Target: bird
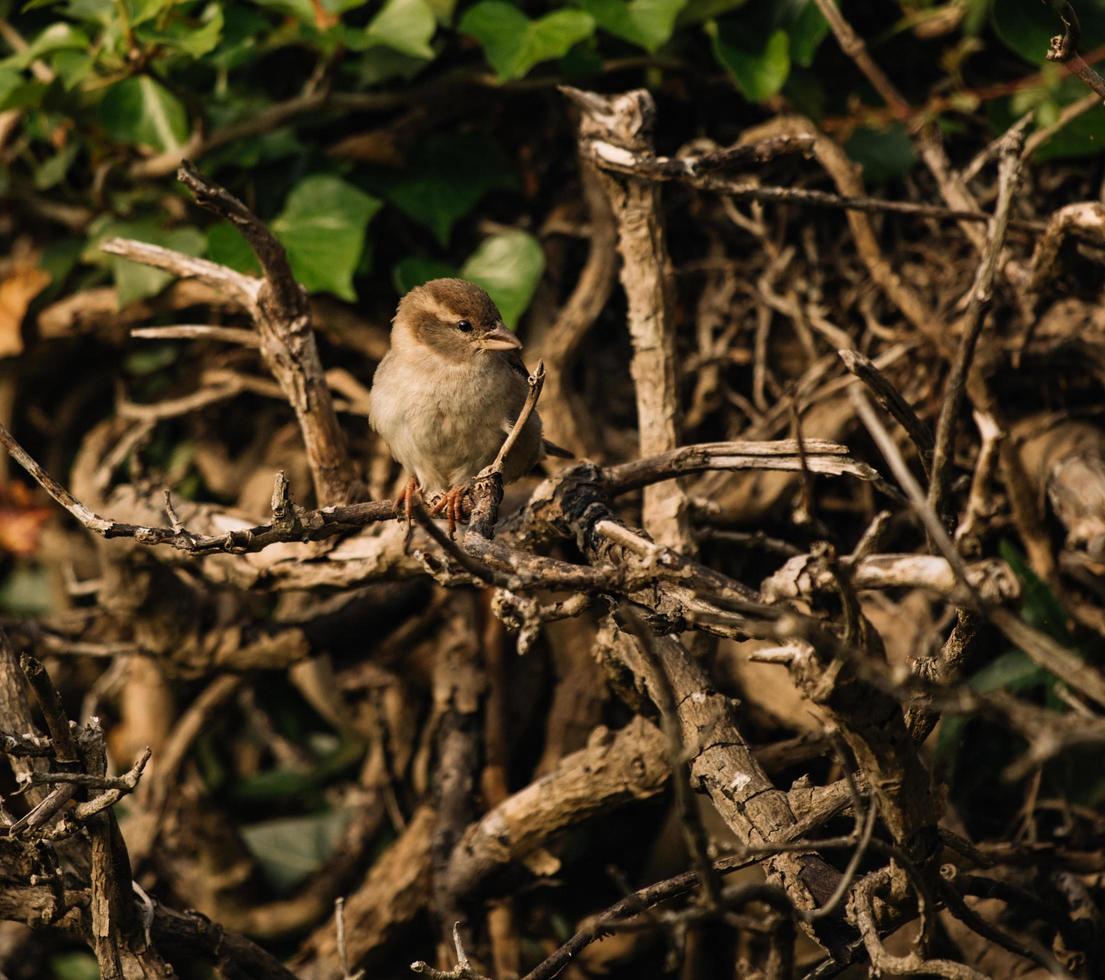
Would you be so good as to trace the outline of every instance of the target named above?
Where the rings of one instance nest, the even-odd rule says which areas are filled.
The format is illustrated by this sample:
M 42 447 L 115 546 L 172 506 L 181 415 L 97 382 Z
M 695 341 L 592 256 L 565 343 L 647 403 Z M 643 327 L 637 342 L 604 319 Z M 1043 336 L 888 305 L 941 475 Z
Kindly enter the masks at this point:
M 389 350 L 378 365 L 370 391 L 369 422 L 410 477 L 397 503 L 410 523 L 416 495 L 439 496 L 430 513 L 445 513 L 451 537 L 463 515 L 463 494 L 468 483 L 494 460 L 521 411 L 529 390 L 528 373 L 521 356 L 522 342 L 504 326 L 500 312 L 486 291 L 469 280 L 442 277 L 413 288 L 400 299 L 392 324 Z M 543 439 L 541 418 L 533 411 L 503 465 L 502 482 L 509 483 L 530 471 L 545 454 L 571 458 L 571 453 Z

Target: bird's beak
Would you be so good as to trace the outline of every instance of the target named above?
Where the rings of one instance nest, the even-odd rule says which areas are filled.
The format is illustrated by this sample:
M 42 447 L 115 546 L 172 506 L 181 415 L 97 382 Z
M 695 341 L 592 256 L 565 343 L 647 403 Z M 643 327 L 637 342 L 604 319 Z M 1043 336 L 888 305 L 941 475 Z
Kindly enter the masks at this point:
M 479 340 L 478 345 L 482 350 L 505 351 L 521 349 L 523 345 L 516 335 L 512 333 L 500 324 L 493 330 L 486 334 Z

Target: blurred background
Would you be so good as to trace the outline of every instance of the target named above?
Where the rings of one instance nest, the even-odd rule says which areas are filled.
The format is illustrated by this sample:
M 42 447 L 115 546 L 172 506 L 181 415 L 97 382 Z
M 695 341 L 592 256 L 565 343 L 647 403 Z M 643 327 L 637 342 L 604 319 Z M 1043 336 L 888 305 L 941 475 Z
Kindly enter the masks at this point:
M 143 340 L 131 330 L 152 325 L 249 323 L 207 288 L 102 253 L 100 243 L 122 235 L 255 272 L 253 256 L 236 230 L 195 207 L 174 174 L 185 157 L 269 222 L 311 298 L 322 359 L 354 457 L 372 497 L 392 496 L 399 474 L 367 425 L 365 398 L 400 294 L 437 275 L 461 275 L 486 287 L 534 359 L 555 352 L 557 318 L 594 250 L 610 249 L 609 222 L 576 157 L 577 115 L 558 85 L 610 92 L 645 86 L 657 101 L 656 151 L 667 156 L 724 147 L 773 119 L 801 116 L 843 149 L 870 196 L 943 204 L 916 135 L 931 123 L 985 211 L 996 195 L 991 142 L 1021 118 L 1030 144 L 1009 247 L 1026 261 L 1050 212 L 1070 202 L 1102 200 L 1105 104 L 1045 52 L 1061 22 L 1041 0 L 842 2 L 843 13 L 908 105 L 888 107 L 836 42 L 814 0 L 580 0 L 576 3 L 318 0 L 0 0 L 0 420 L 55 477 L 101 514 L 164 524 L 155 503 L 167 486 L 185 516 L 189 504 L 265 519 L 275 470 L 287 470 L 298 503 L 311 504 L 311 485 L 293 415 L 252 348 L 206 339 Z M 588 617 L 550 627 L 524 660 L 480 593 L 447 592 L 405 572 L 284 572 L 275 559 L 202 570 L 125 546 L 111 549 L 75 528 L 7 456 L 0 457 L 0 618 L 17 647 L 47 658 L 74 716 L 102 715 L 115 765 L 128 768 L 141 745 L 162 746 L 202 694 L 201 722 L 155 833 L 137 803 L 120 805 L 139 879 L 165 901 L 196 909 L 304 964 L 321 955 L 333 897 L 354 890 L 430 793 L 437 654 L 446 637 L 475 637 L 493 674 L 492 777 L 485 772 L 484 803 L 492 804 L 584 745 L 591 728 L 628 719 L 588 654 L 595 627 Z M 685 401 L 683 442 L 791 436 L 799 416 L 806 434 L 838 439 L 879 462 L 842 396 L 836 347 L 855 346 L 880 362 L 925 420 L 939 412 L 944 362 L 876 287 L 840 210 L 733 201 L 673 183 L 663 188 Z M 946 719 L 929 745 L 964 833 L 1010 839 L 1055 834 L 1092 852 L 1102 833 L 1100 763 L 1075 752 L 1010 782 L 999 775 L 1024 747 L 991 721 Z M 1102 368 L 1076 344 L 1101 337 L 1099 242 L 1069 251 L 1028 318 L 1003 291 L 994 327 L 1022 352 L 997 387 L 1010 426 L 1075 414 L 1096 428 L 1103 403 Z M 694 485 L 703 558 L 753 585 L 816 539 L 852 547 L 878 506 L 868 487 L 821 482 L 814 514 L 793 479 L 725 476 Z M 556 883 L 515 897 L 522 963 L 532 966 L 589 913 L 686 864 L 665 793 L 568 840 Z M 624 306 L 611 264 L 595 281 L 602 301 L 581 347 L 558 363 L 561 390 L 542 406 L 549 434 L 582 456 L 610 462 L 635 456 L 635 414 Z M 1101 656 L 1100 553 L 1061 573 L 1032 557 L 1001 492 L 968 543 L 975 557 L 1002 555 L 1022 579 L 1025 615 L 1088 656 Z M 973 279 L 977 255 L 954 223 L 885 213 L 870 218 L 884 260 L 932 309 L 949 318 Z M 745 700 L 751 737 L 762 745 L 820 730 L 780 670 L 751 664 L 735 643 L 712 653 L 718 685 Z M 944 604 L 918 591 L 879 597 L 868 611 L 898 661 L 939 646 L 952 620 Z M 95 958 L 63 936 L 10 927 L 0 946 L 9 977 L 96 977 Z M 433 954 L 438 935 L 422 905 L 368 942 L 361 961 L 388 977 Z M 590 949 L 573 974 L 648 977 L 675 971 L 660 939 L 627 934 Z M 1053 679 L 997 638 L 974 666 L 976 684 L 1055 706 Z M 840 191 L 820 165 L 797 154 L 742 173 L 771 186 Z M 1090 65 L 1105 57 L 1105 2 L 1079 0 L 1080 50 Z M 837 763 L 817 746 L 779 769 L 780 786 L 804 774 L 830 779 Z M 333 684 L 321 692 L 295 666 L 308 655 L 330 657 Z M 1051 513 L 1043 529 L 1057 552 L 1083 547 Z M 900 551 L 917 546 L 917 529 L 899 521 L 888 534 Z

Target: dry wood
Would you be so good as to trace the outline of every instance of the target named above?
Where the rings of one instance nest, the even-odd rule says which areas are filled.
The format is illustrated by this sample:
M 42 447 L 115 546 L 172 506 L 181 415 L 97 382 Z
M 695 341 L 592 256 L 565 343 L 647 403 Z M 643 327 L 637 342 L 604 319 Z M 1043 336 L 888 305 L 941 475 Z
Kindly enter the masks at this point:
M 675 363 L 675 337 L 670 294 L 670 264 L 667 254 L 658 187 L 646 178 L 619 178 L 604 172 L 602 180 L 618 230 L 618 248 L 622 259 L 621 280 L 628 302 L 628 326 L 634 349 L 630 370 L 635 385 L 640 454 L 649 456 L 675 449 L 679 441 L 682 415 Z M 638 90 L 608 97 L 565 87 L 564 91 L 581 109 L 580 134 L 581 153 L 597 163 L 594 146 L 612 144 L 632 154 L 652 156 L 651 135 L 655 119 L 655 107 L 648 91 Z M 693 543 L 689 531 L 686 493 L 677 480 L 665 485 L 645 487 L 642 523 L 660 542 L 687 550 Z

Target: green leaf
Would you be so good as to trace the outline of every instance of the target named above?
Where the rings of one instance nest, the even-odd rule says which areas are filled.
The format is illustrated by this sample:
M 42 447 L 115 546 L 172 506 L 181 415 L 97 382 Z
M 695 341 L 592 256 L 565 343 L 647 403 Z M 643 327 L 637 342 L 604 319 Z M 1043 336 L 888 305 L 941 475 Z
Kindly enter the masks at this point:
M 1001 655 L 969 678 L 970 686 L 981 693 L 986 693 L 998 690 L 1017 691 L 1037 686 L 1047 678 L 1047 672 L 1033 663 L 1023 651 L 1015 650 Z
M 456 278 L 459 274 L 455 267 L 440 261 L 417 256 L 410 256 L 402 260 L 394 266 L 392 274 L 395 289 L 400 295 L 404 295 L 414 288 L 436 278 Z
M 243 842 L 258 862 L 266 875 L 278 890 L 287 891 L 321 868 L 341 844 L 343 833 L 351 815 L 349 809 L 335 809 L 312 815 L 280 818 L 241 827 L 240 831 Z
M 198 19 L 175 16 L 164 26 L 151 25 L 138 28 L 135 33 L 140 40 L 148 44 L 156 44 L 180 51 L 194 58 L 201 58 L 215 49 L 220 40 L 224 25 L 222 7 L 215 3 L 206 5 Z
M 55 610 L 54 592 L 49 572 L 42 565 L 19 562 L 0 585 L 0 611 L 23 617 L 47 615 Z
M 247 242 L 231 223 L 218 223 L 207 228 L 207 239 L 206 256 L 213 261 L 246 274 L 259 274 L 260 270 L 256 257 Z
M 788 27 L 790 42 L 790 56 L 793 63 L 806 68 L 810 67 L 818 48 L 830 30 L 828 23 L 813 0 L 806 0 L 793 18 Z
M 530 302 L 543 273 L 545 265 L 544 255 L 537 238 L 522 230 L 511 230 L 487 238 L 467 260 L 461 270 L 461 276 L 483 287 L 497 304 L 507 327 L 514 329 Z
M 561 9 L 533 21 L 515 7 L 501 0 L 483 0 L 466 11 L 459 24 L 459 30 L 476 38 L 483 47 L 488 61 L 503 80 L 522 78 L 538 63 L 565 55 L 572 46 L 592 34 L 595 26 L 594 18 L 581 10 Z
M 136 76 L 124 80 L 108 88 L 100 106 L 100 119 L 110 135 L 120 142 L 149 147 L 161 151 L 177 149 L 186 141 L 189 130 L 186 112 L 180 101 L 155 80 L 147 76 Z
M 33 178 L 36 189 L 41 190 L 48 190 L 60 182 L 64 177 L 80 149 L 81 143 L 74 139 L 66 143 L 61 150 L 34 169 Z
M 582 8 L 592 16 L 600 28 L 652 53 L 670 39 L 678 15 L 688 0 L 584 0 L 580 0 Z
M 999 542 L 999 555 L 1010 567 L 1021 583 L 1022 601 L 1022 615 L 1028 624 L 1045 632 L 1054 639 L 1065 645 L 1072 645 L 1074 640 L 1066 626 L 1067 615 L 1058 599 L 1047 583 L 1037 576 L 1029 565 L 1025 556 L 1006 538 Z
M 51 65 L 61 80 L 63 87 L 67 90 L 72 90 L 86 78 L 92 70 L 94 63 L 94 58 L 89 52 L 65 49 L 53 53 L 49 59 Z
M 58 22 L 49 26 L 39 33 L 23 52 L 18 53 L 0 61 L 0 67 L 19 69 L 26 69 L 34 62 L 53 52 L 61 50 L 86 50 L 90 44 L 90 40 L 84 32 L 65 22 Z
M 351 280 L 363 251 L 367 225 L 380 207 L 378 200 L 335 176 L 314 175 L 303 179 L 289 194 L 282 212 L 272 223 L 272 230 L 285 246 L 296 278 L 309 292 L 326 291 L 350 301 L 357 299 Z
M 681 27 L 700 24 L 718 17 L 733 10 L 744 6 L 747 0 L 689 0 L 677 19 L 677 25 Z
M 893 123 L 884 129 L 861 127 L 855 130 L 843 146 L 848 156 L 862 166 L 864 181 L 870 185 L 880 183 L 902 176 L 916 164 L 916 152 L 906 130 L 900 123 Z
M 515 178 L 503 153 L 494 142 L 481 135 L 458 133 L 432 137 L 421 144 L 411 156 L 402 176 L 384 180 L 384 193 L 387 199 L 410 217 L 430 228 L 442 245 L 447 245 L 455 222 L 472 210 L 484 195 L 493 189 L 514 187 Z
M 100 251 L 100 245 L 109 238 L 118 237 L 131 238 L 169 248 L 194 256 L 202 255 L 206 244 L 204 236 L 194 228 L 166 229 L 153 220 L 122 221 L 104 220 L 93 225 L 91 236 L 82 255 L 83 261 L 95 264 L 107 264 L 112 271 L 117 293 L 117 302 L 120 308 L 132 302 L 156 295 L 172 281 L 173 277 L 168 273 L 115 256 L 107 256 Z
M 23 75 L 17 71 L 0 68 L 0 111 L 11 109 L 24 108 L 38 104 L 46 90 L 46 86 L 42 83 L 26 81 Z
M 743 95 L 751 102 L 761 102 L 777 93 L 786 81 L 790 68 L 788 34 L 783 30 L 776 30 L 770 34 L 763 49 L 758 52 L 750 52 L 732 42 L 727 25 L 712 21 L 707 23 L 705 28 L 710 38 L 715 57 L 730 75 Z
M 366 35 L 369 40 L 410 56 L 429 60 L 434 57 L 434 52 L 429 43 L 436 31 L 437 21 L 433 10 L 425 0 L 389 0 L 368 25 Z
M 175 0 L 124 0 L 130 25 L 133 27 L 158 17 L 162 12 L 173 6 Z
M 92 954 L 84 952 L 74 951 L 54 954 L 50 957 L 49 966 L 53 980 L 99 980 L 100 972 L 96 959 Z
M 427 1 L 439 23 L 443 24 L 447 24 L 451 22 L 457 2 L 457 0 L 427 0 Z

